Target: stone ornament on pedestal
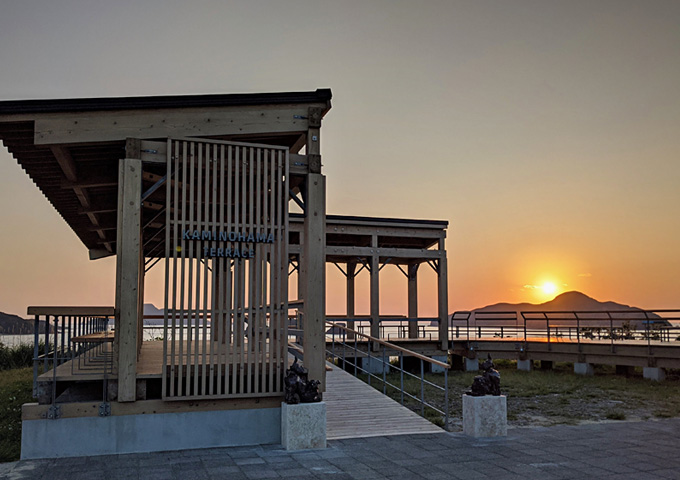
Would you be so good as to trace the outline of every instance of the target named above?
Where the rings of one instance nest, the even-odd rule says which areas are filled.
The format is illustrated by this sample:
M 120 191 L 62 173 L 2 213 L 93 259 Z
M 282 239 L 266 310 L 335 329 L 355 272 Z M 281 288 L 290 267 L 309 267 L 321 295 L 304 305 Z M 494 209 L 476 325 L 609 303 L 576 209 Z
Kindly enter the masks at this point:
M 292 404 L 282 403 L 281 412 L 281 437 L 283 447 L 287 450 L 317 449 L 326 447 L 326 406 L 325 402 L 310 403 Z
M 496 396 L 494 395 L 474 396 L 463 394 L 463 434 L 475 437 L 495 437 L 507 435 L 507 405 L 506 396 L 502 395 Z

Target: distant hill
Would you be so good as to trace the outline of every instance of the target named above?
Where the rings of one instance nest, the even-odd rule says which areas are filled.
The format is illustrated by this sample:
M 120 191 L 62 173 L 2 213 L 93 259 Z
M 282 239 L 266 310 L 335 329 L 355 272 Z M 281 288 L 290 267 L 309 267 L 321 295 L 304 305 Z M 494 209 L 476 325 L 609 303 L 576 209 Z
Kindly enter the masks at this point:
M 570 291 L 559 295 L 552 300 L 541 304 L 521 303 L 516 304 L 506 303 L 499 303 L 472 310 L 470 321 L 474 322 L 477 318 L 489 318 L 493 312 L 600 312 L 612 311 L 623 312 L 616 315 L 617 319 L 630 319 L 632 324 L 638 327 L 642 327 L 645 317 L 640 313 L 643 309 L 610 301 L 601 302 L 578 291 Z M 654 319 L 655 323 L 668 323 L 656 314 L 649 314 L 649 317 Z M 591 314 L 589 318 L 606 320 L 609 318 L 604 314 Z M 457 320 L 452 320 L 453 325 L 460 324 Z
M 609 301 L 605 302 L 601 302 L 578 291 L 570 291 L 559 295 L 552 300 L 541 304 L 519 303 L 520 304 L 500 303 L 491 305 L 473 310 L 477 312 L 510 311 L 596 311 L 629 310 L 640 311 L 641 309 L 634 307 Z
M 157 308 L 154 304 L 148 303 L 144 303 L 144 316 L 151 315 L 160 315 L 162 318 L 150 319 L 145 319 L 144 322 L 145 325 L 164 325 L 164 318 L 162 317 L 164 314 L 164 310 Z
M 16 315 L 0 312 L 0 334 L 9 335 L 17 335 L 34 334 L 34 321 L 24 319 Z M 45 321 L 40 321 L 39 328 L 39 332 L 44 333 L 45 329 Z

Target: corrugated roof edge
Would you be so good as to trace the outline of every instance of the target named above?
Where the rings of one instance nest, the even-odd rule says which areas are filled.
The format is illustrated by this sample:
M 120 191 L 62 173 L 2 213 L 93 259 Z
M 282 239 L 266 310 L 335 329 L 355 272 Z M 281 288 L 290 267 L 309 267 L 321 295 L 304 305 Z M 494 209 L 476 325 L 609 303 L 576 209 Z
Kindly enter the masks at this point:
M 167 96 L 81 98 L 71 99 L 16 100 L 0 101 L 0 114 L 51 113 L 143 109 L 180 108 L 255 105 L 308 103 L 329 102 L 332 97 L 331 89 L 318 89 L 312 92 L 249 93 L 235 94 L 179 95 Z

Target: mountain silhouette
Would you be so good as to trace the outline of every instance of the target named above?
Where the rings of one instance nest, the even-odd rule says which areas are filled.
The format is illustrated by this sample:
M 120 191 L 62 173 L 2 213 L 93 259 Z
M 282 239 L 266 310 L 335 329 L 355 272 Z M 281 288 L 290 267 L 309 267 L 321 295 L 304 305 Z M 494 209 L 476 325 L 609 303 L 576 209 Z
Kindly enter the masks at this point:
M 638 311 L 642 310 L 638 308 L 610 301 L 605 302 L 601 302 L 578 291 L 571 291 L 560 294 L 552 300 L 541 304 L 521 303 L 517 304 L 503 303 L 494 304 L 472 310 L 476 312 L 513 311 L 615 311 L 629 310 Z
M 644 314 L 642 309 L 635 307 L 610 301 L 601 302 L 578 291 L 570 291 L 559 295 L 550 301 L 539 304 L 523 303 L 499 303 L 472 310 L 468 320 L 465 320 L 465 315 L 449 316 L 450 325 L 477 325 L 477 321 L 485 321 L 500 325 L 514 325 L 523 320 L 519 312 L 593 312 L 604 312 L 602 313 L 590 313 L 580 317 L 588 319 L 591 323 L 595 321 L 604 325 L 609 323 L 609 317 L 605 312 L 618 312 L 611 316 L 619 321 L 627 321 L 636 328 L 642 328 L 649 319 L 655 324 L 669 324 L 656 314 L 650 313 Z M 570 325 L 576 322 L 574 315 L 557 313 L 549 318 L 557 320 L 563 325 Z M 527 325 L 535 326 L 546 323 L 541 314 L 527 316 Z M 493 312 L 504 312 L 505 314 L 499 313 L 495 317 Z

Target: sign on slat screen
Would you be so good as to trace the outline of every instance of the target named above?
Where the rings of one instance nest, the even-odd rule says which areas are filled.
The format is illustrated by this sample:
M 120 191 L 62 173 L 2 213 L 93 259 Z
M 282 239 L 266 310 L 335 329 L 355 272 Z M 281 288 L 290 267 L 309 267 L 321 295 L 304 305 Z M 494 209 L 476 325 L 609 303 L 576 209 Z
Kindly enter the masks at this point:
M 163 399 L 231 398 L 281 395 L 283 389 L 283 374 L 286 357 L 288 189 L 288 154 L 285 148 L 211 141 L 169 140 L 166 185 L 166 260 Z

